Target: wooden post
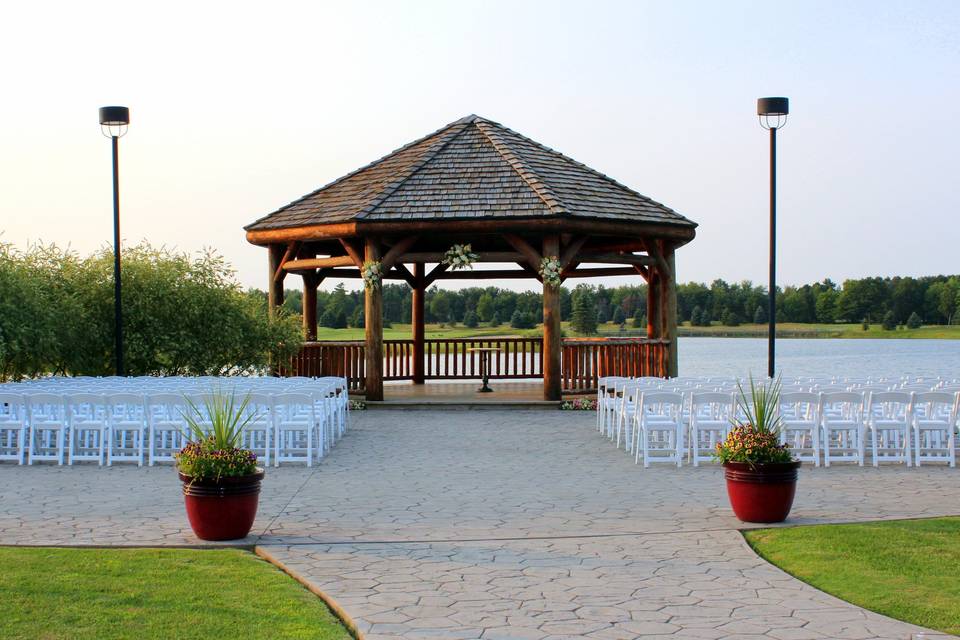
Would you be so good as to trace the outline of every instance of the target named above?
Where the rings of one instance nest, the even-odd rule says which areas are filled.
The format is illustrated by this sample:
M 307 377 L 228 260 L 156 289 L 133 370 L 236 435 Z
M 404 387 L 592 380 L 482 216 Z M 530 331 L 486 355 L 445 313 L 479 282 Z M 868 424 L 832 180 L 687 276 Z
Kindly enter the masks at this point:
M 561 335 L 560 291 L 558 286 L 551 285 L 544 281 L 543 286 L 543 370 L 544 383 L 543 392 L 544 400 L 556 401 L 561 399 L 562 391 L 561 350 L 562 346 Z M 554 235 L 544 237 L 542 256 L 558 258 L 560 246 L 559 236 Z
M 382 307 L 382 283 L 375 286 L 365 287 L 365 370 L 366 374 L 365 389 L 365 398 L 370 401 L 383 401 L 383 330 Z M 375 239 L 366 238 L 364 256 L 366 262 L 378 261 L 380 257 L 380 245 Z
M 279 269 L 286 249 L 285 245 L 273 244 L 268 246 L 268 265 L 269 269 L 268 278 L 268 309 L 272 318 L 276 313 L 276 309 L 283 305 L 284 300 L 283 283 L 285 273 Z
M 317 337 L 317 290 L 319 283 L 319 277 L 314 273 L 307 272 L 303 276 L 302 315 L 305 341 L 315 341 Z
M 664 255 L 670 270 L 669 277 L 666 282 L 665 309 L 666 320 L 663 337 L 669 341 L 667 359 L 667 375 L 672 378 L 678 376 L 678 353 L 677 330 L 677 286 L 675 253 L 673 247 L 665 247 Z
M 660 337 L 659 330 L 659 293 L 660 281 L 659 272 L 656 267 L 651 266 L 649 272 L 649 277 L 647 285 L 647 335 L 648 339 L 655 339 Z
M 425 294 L 424 278 L 425 274 L 424 263 L 414 263 L 413 268 L 414 281 L 412 297 L 412 311 L 411 315 L 413 346 L 413 361 L 412 365 L 413 379 L 413 384 L 425 384 L 424 366 L 425 350 L 424 352 Z

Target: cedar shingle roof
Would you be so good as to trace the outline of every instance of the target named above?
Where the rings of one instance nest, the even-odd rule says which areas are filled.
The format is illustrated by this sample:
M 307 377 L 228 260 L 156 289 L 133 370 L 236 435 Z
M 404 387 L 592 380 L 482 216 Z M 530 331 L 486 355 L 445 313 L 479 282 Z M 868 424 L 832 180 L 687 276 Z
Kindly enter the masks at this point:
M 494 122 L 471 114 L 315 191 L 246 226 L 246 230 L 261 230 L 355 221 L 384 221 L 562 216 L 678 225 L 693 228 L 696 223 L 594 170 Z

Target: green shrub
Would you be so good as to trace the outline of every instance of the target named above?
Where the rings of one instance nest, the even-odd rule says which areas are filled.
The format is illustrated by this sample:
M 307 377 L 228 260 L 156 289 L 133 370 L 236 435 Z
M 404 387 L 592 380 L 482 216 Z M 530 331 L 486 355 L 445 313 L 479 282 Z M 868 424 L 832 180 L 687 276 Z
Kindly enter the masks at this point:
M 128 375 L 216 375 L 264 370 L 271 361 L 283 361 L 297 351 L 303 341 L 299 316 L 280 310 L 275 318 L 268 317 L 264 296 L 241 290 L 231 269 L 219 255 L 209 251 L 196 256 L 143 244 L 125 249 L 123 259 L 124 366 Z M 0 381 L 49 374 L 108 375 L 114 372 L 113 253 L 109 247 L 85 258 L 53 246 L 38 245 L 21 252 L 0 243 L 0 377 Z
M 916 329 L 922 327 L 922 320 L 916 312 L 912 312 L 908 318 L 907 323 L 907 327 L 911 329 Z

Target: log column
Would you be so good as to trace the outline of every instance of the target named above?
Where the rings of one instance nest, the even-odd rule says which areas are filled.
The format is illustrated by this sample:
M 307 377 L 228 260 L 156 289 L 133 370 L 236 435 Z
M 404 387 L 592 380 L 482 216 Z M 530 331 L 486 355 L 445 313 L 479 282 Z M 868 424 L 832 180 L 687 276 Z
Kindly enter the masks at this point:
M 659 301 L 660 297 L 659 293 L 660 283 L 658 267 L 652 266 L 649 269 L 649 277 L 647 285 L 647 307 L 646 311 L 647 321 L 647 339 L 656 339 L 660 337 L 659 329 L 660 315 L 659 309 L 660 307 Z
M 268 309 L 271 317 L 275 316 L 277 308 L 283 305 L 284 300 L 283 283 L 285 272 L 279 270 L 286 249 L 283 245 L 271 244 L 268 247 Z M 279 271 L 279 279 L 276 277 Z
M 665 321 L 663 337 L 669 341 L 667 357 L 667 375 L 672 378 L 678 376 L 677 303 L 677 286 L 675 253 L 673 247 L 665 247 L 664 257 L 669 267 L 670 272 L 665 284 Z
M 315 273 L 305 273 L 303 277 L 303 283 L 302 312 L 304 335 L 306 341 L 315 341 L 317 337 L 317 290 L 320 279 Z
M 424 369 L 425 365 L 424 335 L 425 314 L 425 286 L 424 282 L 425 272 L 425 265 L 421 261 L 413 265 L 414 282 L 412 296 L 412 311 L 411 316 L 413 347 L 413 360 L 412 364 L 413 384 L 425 384 L 425 379 Z
M 376 401 L 383 401 L 383 339 L 382 300 L 382 282 L 377 286 L 365 287 L 365 395 L 367 400 Z M 381 256 L 379 243 L 375 239 L 367 238 L 365 242 L 364 258 L 366 262 L 378 261 Z
M 561 327 L 560 294 L 559 287 L 543 282 L 543 359 L 544 399 L 550 401 L 560 400 L 562 395 L 561 362 Z M 559 258 L 560 244 L 558 235 L 544 237 L 542 256 L 547 257 Z

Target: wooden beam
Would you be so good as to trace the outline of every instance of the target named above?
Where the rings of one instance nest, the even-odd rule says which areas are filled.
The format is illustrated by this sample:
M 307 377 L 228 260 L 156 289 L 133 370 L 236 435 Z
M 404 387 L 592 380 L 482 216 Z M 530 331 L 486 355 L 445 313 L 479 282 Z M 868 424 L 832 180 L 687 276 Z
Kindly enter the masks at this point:
M 561 270 L 565 269 L 573 260 L 589 238 L 586 234 L 576 238 L 565 246 L 559 258 L 560 262 Z
M 514 234 L 507 233 L 502 236 L 515 250 L 523 255 L 525 260 L 534 271 L 539 271 L 542 258 L 541 254 L 525 240 L 521 237 Z
M 494 269 L 490 270 L 460 271 L 448 271 L 432 277 L 428 284 L 432 284 L 436 280 L 478 280 L 501 279 L 541 279 L 538 274 L 529 269 L 515 270 L 505 270 Z M 622 267 L 606 267 L 569 270 L 563 273 L 563 277 L 584 278 L 596 277 L 627 276 L 636 275 L 635 267 L 629 266 Z M 398 277 L 392 279 L 402 279 Z
M 475 252 L 478 256 L 477 262 L 513 263 L 525 258 L 522 253 L 516 252 L 487 252 L 480 251 Z M 445 254 L 438 252 L 416 252 L 414 253 L 406 253 L 399 258 L 398 262 L 407 263 L 441 263 L 445 258 Z
M 663 253 L 659 245 L 659 241 L 655 239 L 650 239 L 645 241 L 647 251 L 655 260 L 655 264 L 662 275 L 666 278 L 670 278 L 670 270 L 669 266 L 664 258 Z
M 354 260 L 349 256 L 331 256 L 333 257 L 289 260 L 283 264 L 281 268 L 286 271 L 297 271 L 312 270 L 344 266 L 355 266 Z
M 362 268 L 364 260 L 361 251 L 349 240 L 342 238 L 338 238 L 347 255 L 353 259 L 355 267 Z
M 425 333 L 424 329 L 425 321 L 425 288 L 423 284 L 424 278 L 424 263 L 418 262 L 413 264 L 414 268 L 413 277 L 415 284 L 411 285 L 413 288 L 411 318 L 413 346 L 413 355 L 412 366 L 413 384 L 425 384 L 424 364 L 425 350 Z
M 417 240 L 419 236 L 413 235 L 401 239 L 387 251 L 381 260 L 382 266 L 384 272 L 389 271 L 392 266 L 397 263 L 402 254 L 408 250 Z
M 527 277 L 533 278 L 542 283 L 542 277 L 539 273 L 539 265 L 535 268 L 530 267 L 524 262 L 518 262 L 517 264 L 527 275 Z
M 305 341 L 316 341 L 317 333 L 317 288 L 322 280 L 317 274 L 317 271 L 303 273 L 303 280 L 302 315 Z
M 410 272 L 404 264 L 397 264 L 393 265 L 393 270 L 389 273 L 398 272 L 401 276 L 412 288 L 416 286 L 416 279 L 414 275 Z
M 285 274 L 280 267 L 285 248 L 281 245 L 270 245 L 268 248 L 268 270 L 269 274 L 268 287 L 268 308 L 271 318 L 275 315 L 278 308 L 283 305 L 283 277 L 277 280 L 276 275 L 278 271 L 282 274 Z
M 581 263 L 620 264 L 625 264 L 647 266 L 656 264 L 655 258 L 648 256 L 637 255 L 625 253 L 606 253 L 590 254 L 582 251 L 577 257 Z
M 279 229 L 247 230 L 246 235 L 248 242 L 258 245 L 264 245 L 288 242 L 294 240 L 314 240 L 356 237 L 356 223 L 350 223 L 341 223 L 299 226 Z
M 678 373 L 677 316 L 677 290 L 675 260 L 675 252 L 672 248 L 668 248 L 665 257 L 670 269 L 666 298 L 666 333 L 663 337 L 669 340 L 667 363 L 667 376 L 672 377 L 677 377 Z
M 450 266 L 444 263 L 440 263 L 433 268 L 428 275 L 423 276 L 423 287 L 426 288 L 430 286 L 434 281 L 442 276 L 446 272 L 449 267 Z
M 643 277 L 645 281 L 649 282 L 650 278 L 650 272 L 649 268 L 644 266 L 638 265 L 634 265 L 633 267 L 639 275 Z
M 544 282 L 542 292 L 543 314 L 543 377 L 544 381 L 543 390 L 543 399 L 549 401 L 556 401 L 561 399 L 562 393 L 561 346 L 561 335 L 560 286 Z M 560 251 L 560 243 L 558 234 L 543 238 L 542 253 L 546 256 L 557 256 Z
M 651 270 L 648 282 L 647 295 L 647 307 L 646 311 L 647 319 L 647 335 L 648 339 L 656 339 L 660 338 L 659 329 L 659 299 L 660 275 L 657 271 Z
M 477 220 L 473 219 L 361 222 L 306 225 L 281 229 L 247 230 L 246 239 L 253 244 L 264 245 L 300 240 L 342 239 L 375 234 L 382 235 L 419 233 L 442 234 L 480 234 L 499 235 L 503 233 L 584 233 L 594 236 L 606 235 L 640 239 L 657 237 L 669 239 L 679 245 L 691 241 L 696 235 L 695 227 L 685 224 L 671 224 L 552 217 L 534 219 L 526 218 Z
M 285 265 L 292 259 L 296 257 L 301 245 L 301 241 L 293 241 L 287 245 L 286 249 L 282 258 L 281 259 L 276 271 L 273 276 L 275 281 L 282 281 L 284 276 Z
M 382 286 L 365 287 L 365 372 L 366 376 L 365 393 L 367 400 L 378 401 L 383 400 L 383 316 Z M 379 243 L 373 238 L 367 238 L 365 242 L 364 259 L 371 262 L 379 260 L 381 256 Z

